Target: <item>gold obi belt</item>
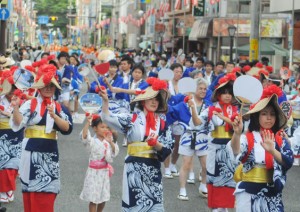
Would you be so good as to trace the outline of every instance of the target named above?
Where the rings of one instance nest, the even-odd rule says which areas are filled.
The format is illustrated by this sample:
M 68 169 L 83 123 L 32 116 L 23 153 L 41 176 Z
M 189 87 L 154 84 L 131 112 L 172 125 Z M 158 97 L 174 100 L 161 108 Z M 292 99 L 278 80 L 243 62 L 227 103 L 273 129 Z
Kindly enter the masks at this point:
M 0 129 L 11 129 L 10 125 L 9 124 L 9 119 L 7 118 L 0 118 Z
M 149 158 L 157 159 L 156 151 L 155 151 L 154 147 L 149 146 L 147 142 L 134 142 L 129 144 L 128 145 L 128 149 L 127 151 L 128 155 L 136 157 Z
M 211 133 L 212 138 L 216 138 L 219 139 L 217 138 L 231 139 L 233 135 L 233 133 L 231 132 L 226 132 L 225 130 L 225 126 L 216 126 L 214 130 L 214 131 L 211 132 Z
M 54 130 L 51 131 L 51 133 L 45 133 L 45 130 L 46 126 L 42 125 L 41 126 L 37 125 L 32 125 L 34 126 L 30 126 L 25 129 L 25 137 L 28 138 L 37 138 L 50 139 L 54 139 L 54 141 L 57 137 L 57 132 Z
M 294 111 L 293 109 L 292 114 L 293 119 L 300 119 L 300 111 Z
M 254 167 L 249 171 L 245 173 L 243 171 L 242 176 L 242 181 L 246 182 L 263 183 L 272 183 L 273 181 L 273 169 L 269 170 L 265 168 L 267 167 Z

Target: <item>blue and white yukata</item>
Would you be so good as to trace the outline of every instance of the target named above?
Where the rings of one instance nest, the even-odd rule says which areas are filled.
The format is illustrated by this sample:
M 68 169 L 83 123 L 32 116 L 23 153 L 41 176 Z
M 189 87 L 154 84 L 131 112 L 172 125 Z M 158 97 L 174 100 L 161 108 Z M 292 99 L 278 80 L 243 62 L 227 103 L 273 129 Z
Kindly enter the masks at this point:
M 159 152 L 150 147 L 145 140 L 147 138 L 146 133 L 146 121 L 145 114 L 139 110 L 133 114 L 128 113 L 118 114 L 110 113 L 110 115 L 102 113 L 101 116 L 104 122 L 114 129 L 126 135 L 128 139 L 128 154 L 125 159 L 125 163 L 123 175 L 122 210 L 123 212 L 132 211 L 164 211 L 163 198 L 163 190 L 161 168 L 161 164 L 168 156 L 171 152 L 171 145 L 167 144 Z M 155 114 L 156 125 L 155 130 L 150 130 L 149 136 L 150 135 L 155 137 L 159 135 L 161 124 L 163 120 L 161 115 Z M 131 148 L 139 148 L 148 149 L 147 152 L 140 151 L 131 153 Z
M 23 135 L 24 130 L 22 128 L 19 132 L 14 132 L 9 125 L 9 117 L 6 116 L 0 113 L 0 177 L 0 192 L 7 192 L 15 190 L 16 185 L 15 181 L 19 167 L 21 155 L 21 150 Z M 5 112 L 12 113 L 12 108 L 9 102 L 5 96 L 0 96 L 0 105 L 3 106 Z
M 209 134 L 208 128 L 205 123 L 198 126 L 194 125 L 192 118 L 190 118 L 189 122 L 184 124 L 185 130 L 180 140 L 179 154 L 181 154 L 185 155 L 184 152 L 185 147 L 189 147 L 192 150 L 194 150 L 197 156 L 202 156 L 207 155 L 208 143 L 209 138 L 208 134 Z M 199 108 L 197 107 L 195 101 L 194 103 L 199 117 L 201 113 L 202 112 L 212 104 L 204 99 L 202 104 Z M 187 108 L 182 108 L 182 110 Z
M 31 104 L 33 100 L 28 100 L 21 106 L 19 110 L 23 118 L 21 124 L 18 126 L 14 124 L 12 116 L 10 120 L 10 127 L 16 132 L 26 127 L 25 134 L 22 145 L 22 150 L 20 167 L 19 171 L 22 185 L 22 192 L 45 192 L 58 194 L 60 190 L 60 180 L 59 157 L 56 131 L 60 132 L 64 135 L 69 135 L 72 131 L 72 119 L 67 109 L 61 104 L 61 110 L 59 113 L 55 103 L 54 105 L 56 114 L 69 123 L 69 131 L 64 131 L 60 130 L 48 113 L 47 108 L 43 116 L 40 115 L 43 100 L 39 95 L 37 98 L 37 104 L 34 112 L 31 112 Z
M 275 141 L 274 143 L 275 147 L 281 154 L 284 165 L 279 164 L 273 157 L 273 162 L 274 170 L 271 170 L 272 183 L 264 183 L 248 182 L 242 181 L 237 183 L 235 192 L 236 202 L 236 210 L 246 212 L 283 212 L 284 208 L 282 200 L 282 191 L 286 182 L 287 178 L 287 172 L 291 167 L 293 163 L 293 153 L 290 146 L 287 141 L 283 138 L 281 148 Z M 257 167 L 265 167 L 266 163 L 265 158 L 265 151 L 261 145 L 262 138 L 259 132 L 255 131 L 253 132 L 254 142 L 254 146 L 242 168 L 243 173 L 246 173 Z M 234 156 L 232 150 L 230 153 L 231 158 L 234 160 L 242 161 L 247 154 L 248 150 L 248 141 L 246 135 L 242 135 L 240 139 L 240 155 Z M 230 149 L 231 143 L 228 143 L 228 149 Z
M 208 143 L 208 149 L 206 162 L 207 174 L 208 201 L 208 207 L 213 208 L 234 208 L 234 198 L 233 194 L 236 184 L 233 178 L 234 172 L 237 165 L 230 160 L 229 151 L 227 144 L 231 139 L 232 135 L 232 131 L 230 132 L 225 132 L 225 122 L 216 115 L 212 115 L 211 119 L 209 121 L 209 107 L 200 114 L 200 118 L 201 122 L 205 125 L 207 129 L 211 134 L 212 139 Z M 227 113 L 230 118 L 234 112 L 234 106 L 227 106 Z M 214 106 L 217 108 L 222 108 L 218 102 Z M 225 133 L 219 133 L 220 131 Z

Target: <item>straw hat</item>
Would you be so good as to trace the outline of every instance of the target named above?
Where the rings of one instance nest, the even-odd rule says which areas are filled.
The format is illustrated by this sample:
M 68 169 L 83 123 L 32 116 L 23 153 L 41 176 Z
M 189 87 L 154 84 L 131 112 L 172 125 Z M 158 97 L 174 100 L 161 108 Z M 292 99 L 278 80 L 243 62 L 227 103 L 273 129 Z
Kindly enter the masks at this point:
M 102 50 L 98 55 L 98 57 L 97 57 L 99 61 L 102 61 L 107 62 L 116 58 L 115 54 L 112 50 L 106 49 L 107 50 Z
M 5 67 L 11 66 L 15 64 L 15 61 L 12 59 L 8 57 L 7 58 L 4 56 L 0 56 L 0 66 Z
M 287 122 L 287 118 L 280 107 L 278 103 L 278 96 L 280 96 L 282 95 L 282 91 L 278 86 L 274 85 L 270 85 L 264 89 L 261 99 L 256 104 L 252 105 L 251 106 L 249 111 L 245 114 L 243 115 L 248 115 L 260 112 L 262 110 L 270 103 L 274 106 L 277 117 L 277 118 L 279 121 L 279 128 L 280 128 L 284 127 Z
M 167 102 L 169 98 L 169 93 L 167 90 L 167 83 L 164 81 L 153 77 L 149 77 L 147 80 L 147 82 L 149 85 L 141 94 L 137 95 L 135 99 L 131 101 L 130 105 L 131 104 L 137 102 L 138 102 L 151 99 L 159 95 L 161 95 L 162 99 L 163 99 L 163 103 L 160 108 L 158 108 L 156 112 L 164 113 L 167 112 L 168 108 L 168 106 Z
M 18 68 L 16 67 L 12 68 L 10 70 L 6 70 L 2 72 L 2 74 L 0 82 L 0 96 L 8 94 L 11 90 L 14 83 L 15 84 L 13 76 L 14 75 L 14 71 Z
M 236 77 L 236 73 L 230 73 L 226 74 L 226 75 L 219 79 L 218 84 L 213 93 L 211 98 L 213 102 L 217 102 L 218 100 L 217 96 L 220 89 L 221 88 L 225 86 L 230 83 L 231 83 L 231 86 L 233 86 L 233 82 L 235 81 Z
M 247 66 L 246 65 L 243 69 L 246 74 L 254 77 L 260 79 L 261 77 L 265 77 L 263 78 L 267 79 L 269 78 L 269 74 L 273 72 L 273 68 L 270 66 L 266 66 L 265 69 L 261 63 L 257 63 L 254 67 Z
M 38 70 L 34 84 L 33 83 L 32 88 L 40 89 L 45 87 L 51 83 L 55 85 L 58 89 L 62 90 L 58 82 L 59 82 L 58 76 L 56 72 L 56 68 L 57 69 L 54 65 L 50 64 L 44 64 L 40 66 Z

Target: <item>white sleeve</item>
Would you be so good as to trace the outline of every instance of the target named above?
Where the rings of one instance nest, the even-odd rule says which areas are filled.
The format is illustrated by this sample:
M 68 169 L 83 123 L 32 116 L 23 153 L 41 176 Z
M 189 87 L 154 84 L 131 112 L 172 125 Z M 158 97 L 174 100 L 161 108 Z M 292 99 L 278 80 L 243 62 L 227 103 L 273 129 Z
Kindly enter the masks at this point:
M 19 109 L 19 111 L 22 116 L 22 120 L 20 124 L 21 125 L 16 125 L 13 120 L 13 114 L 10 118 L 9 123 L 11 128 L 15 133 L 24 127 L 26 127 L 31 115 L 32 115 L 30 110 L 31 100 L 27 100 Z

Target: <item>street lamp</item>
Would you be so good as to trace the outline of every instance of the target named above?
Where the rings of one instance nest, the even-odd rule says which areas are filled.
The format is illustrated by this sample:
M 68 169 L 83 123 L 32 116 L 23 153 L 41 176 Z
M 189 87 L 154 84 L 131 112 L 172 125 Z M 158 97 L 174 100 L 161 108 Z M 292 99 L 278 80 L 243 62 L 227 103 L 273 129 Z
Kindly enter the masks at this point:
M 71 26 L 72 22 L 71 18 L 72 20 L 71 14 L 72 16 L 72 11 L 74 8 L 70 0 L 70 3 L 67 8 L 69 11 L 68 18 L 69 16 L 69 27 L 67 39 L 68 41 L 68 37 L 71 37 Z
M 122 49 L 124 50 L 125 49 L 125 45 L 126 33 L 122 33 Z
M 160 53 L 162 56 L 163 50 L 163 39 L 164 31 L 160 31 L 159 33 L 160 39 Z
M 234 39 L 233 41 L 236 31 L 237 28 L 233 25 L 230 25 L 228 28 L 228 32 L 230 39 L 230 62 L 233 62 L 233 50 L 232 52 L 233 48 L 233 43 Z

